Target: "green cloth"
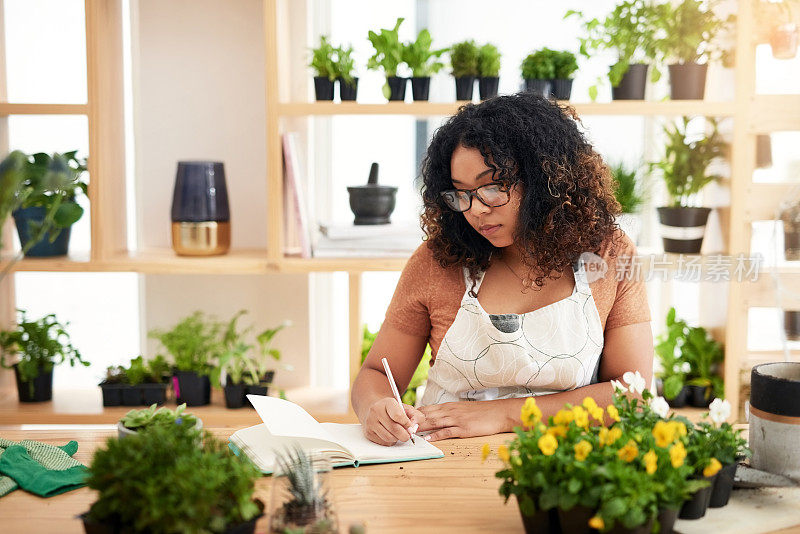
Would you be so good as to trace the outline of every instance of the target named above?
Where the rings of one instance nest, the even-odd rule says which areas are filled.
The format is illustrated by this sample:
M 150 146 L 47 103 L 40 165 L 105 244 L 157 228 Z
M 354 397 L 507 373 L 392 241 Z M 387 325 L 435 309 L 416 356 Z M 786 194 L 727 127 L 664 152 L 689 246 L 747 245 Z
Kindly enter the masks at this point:
M 88 471 L 86 467 L 72 457 L 78 449 L 78 443 L 74 440 L 60 447 L 32 440 L 16 442 L 0 438 L 0 497 L 20 487 L 32 493 L 45 497 L 56 495 L 85 485 L 84 480 Z

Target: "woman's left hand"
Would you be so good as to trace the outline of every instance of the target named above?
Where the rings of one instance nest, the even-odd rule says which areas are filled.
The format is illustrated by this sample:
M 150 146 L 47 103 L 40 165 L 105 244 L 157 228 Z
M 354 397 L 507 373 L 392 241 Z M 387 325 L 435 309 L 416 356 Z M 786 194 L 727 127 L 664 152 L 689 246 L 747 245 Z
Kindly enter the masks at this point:
M 425 437 L 431 441 L 435 441 L 443 439 L 491 435 L 509 431 L 507 414 L 502 402 L 494 401 L 461 401 L 419 407 L 419 410 L 425 415 L 425 419 L 420 424 L 419 431 L 433 431 Z

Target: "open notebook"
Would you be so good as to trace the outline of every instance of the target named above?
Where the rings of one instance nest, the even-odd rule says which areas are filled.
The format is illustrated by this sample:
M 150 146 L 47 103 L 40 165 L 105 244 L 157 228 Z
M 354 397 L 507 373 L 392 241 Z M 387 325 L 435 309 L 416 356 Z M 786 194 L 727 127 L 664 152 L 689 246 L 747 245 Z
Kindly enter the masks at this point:
M 360 424 L 319 423 L 301 407 L 289 401 L 267 396 L 246 395 L 255 408 L 263 423 L 236 431 L 229 439 L 231 449 L 238 454 L 242 453 L 248 456 L 264 474 L 272 473 L 276 455 L 297 444 L 308 453 L 324 454 L 329 457 L 334 467 L 410 461 L 444 457 L 442 451 L 422 438 L 416 438 L 416 445 L 409 441 L 388 447 L 375 444 L 364 437 Z

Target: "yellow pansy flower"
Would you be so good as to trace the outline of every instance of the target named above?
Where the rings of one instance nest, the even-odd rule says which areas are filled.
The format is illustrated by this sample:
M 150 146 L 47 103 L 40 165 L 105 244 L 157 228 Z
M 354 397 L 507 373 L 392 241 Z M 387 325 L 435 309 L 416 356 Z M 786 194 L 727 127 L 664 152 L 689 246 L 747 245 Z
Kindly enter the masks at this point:
M 547 429 L 546 434 L 555 437 L 565 437 L 567 433 L 568 428 L 563 425 L 556 425 Z
M 528 397 L 525 402 L 521 410 L 521 419 L 523 424 L 530 427 L 541 421 L 542 413 L 540 409 L 537 405 L 533 397 Z
M 618 457 L 626 462 L 630 462 L 634 460 L 638 455 L 638 448 L 636 444 L 632 439 L 627 444 L 618 451 Z
M 605 445 L 606 441 L 609 431 L 606 427 L 601 427 L 598 434 L 599 439 L 599 443 L 601 447 Z
M 705 467 L 703 471 L 703 475 L 707 477 L 712 477 L 720 470 L 722 466 L 720 462 L 715 458 L 711 458 L 709 464 Z
M 591 413 L 593 409 L 597 408 L 597 405 L 595 400 L 591 397 L 587 397 L 583 399 L 582 405 L 585 409 Z
M 606 445 L 610 445 L 617 441 L 622 435 L 622 430 L 618 427 L 612 427 L 608 432 L 606 440 Z
M 677 435 L 682 437 L 687 435 L 687 430 L 685 424 L 679 421 L 672 421 L 668 424 L 671 424 L 674 428 Z
M 601 408 L 596 406 L 588 411 L 590 412 L 590 413 L 593 418 L 602 424 L 604 423 L 604 410 Z
M 571 410 L 561 409 L 554 417 L 553 422 L 558 425 L 567 425 L 574 420 L 574 414 Z
M 673 468 L 678 468 L 682 466 L 687 453 L 684 446 L 682 442 L 679 442 L 672 446 L 669 450 L 670 457 Z
M 589 519 L 588 524 L 589 527 L 595 529 L 600 530 L 604 529 L 605 525 L 603 520 L 601 517 L 597 516 L 593 516 L 593 517 Z
M 508 463 L 510 459 L 510 456 L 508 448 L 506 445 L 500 445 L 498 449 L 498 457 L 505 462 Z
M 583 407 L 579 406 L 572 407 L 572 411 L 574 418 L 574 422 L 579 426 L 583 428 L 587 428 L 589 423 L 588 417 L 588 413 Z
M 482 446 L 481 453 L 481 458 L 482 462 L 486 460 L 491 452 L 490 447 L 488 443 L 486 443 Z
M 615 421 L 619 422 L 620 420 L 619 412 L 617 408 L 612 404 L 613 405 L 608 405 L 607 410 L 608 413 L 611 418 Z
M 658 421 L 653 428 L 652 433 L 656 440 L 656 446 L 664 448 L 668 447 L 676 440 L 676 433 L 678 430 L 675 425 L 662 421 Z
M 555 437 L 549 434 L 546 434 L 538 439 L 538 446 L 542 453 L 546 456 L 550 456 L 554 453 L 558 446 L 558 442 Z
M 584 461 L 592 449 L 592 445 L 586 440 L 582 440 L 574 445 L 575 456 L 576 460 L 580 461 Z
M 658 458 L 654 450 L 650 449 L 643 457 L 643 460 L 646 468 L 646 472 L 651 475 L 657 470 L 657 462 Z

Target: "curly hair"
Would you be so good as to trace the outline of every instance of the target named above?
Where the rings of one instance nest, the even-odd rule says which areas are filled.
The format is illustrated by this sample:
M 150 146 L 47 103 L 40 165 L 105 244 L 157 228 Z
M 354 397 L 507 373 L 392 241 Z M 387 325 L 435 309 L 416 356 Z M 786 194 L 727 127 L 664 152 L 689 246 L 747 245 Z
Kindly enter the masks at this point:
M 428 246 L 441 267 L 457 265 L 467 268 L 474 281 L 478 272 L 488 268 L 495 247 L 470 226 L 463 214 L 451 210 L 444 204 L 440 192 L 453 188 L 450 169 L 452 154 L 459 145 L 479 150 L 487 166 L 495 171 L 493 181 L 522 185 L 522 199 L 519 210 L 518 229 L 513 241 L 520 247 L 522 259 L 529 271 L 526 281 L 540 288 L 546 278 L 556 279 L 569 266 L 575 263 L 583 252 L 599 253 L 605 244 L 613 242 L 608 252 L 613 258 L 619 240 L 615 216 L 621 211 L 613 191 L 613 179 L 609 169 L 578 128 L 579 119 L 574 109 L 530 93 L 497 96 L 478 104 L 465 104 L 434 133 L 421 167 L 424 210 L 421 219 Z

